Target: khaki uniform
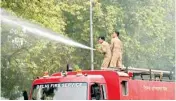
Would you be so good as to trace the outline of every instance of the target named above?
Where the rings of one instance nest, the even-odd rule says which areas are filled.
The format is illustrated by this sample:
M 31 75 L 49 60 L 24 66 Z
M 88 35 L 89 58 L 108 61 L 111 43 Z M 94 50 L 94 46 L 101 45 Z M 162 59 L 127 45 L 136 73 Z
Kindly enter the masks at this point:
M 112 54 L 111 62 L 110 63 L 110 67 L 119 67 L 119 69 L 122 65 L 122 42 L 118 39 L 120 38 L 113 38 L 111 41 L 111 46 L 110 46 Z
M 101 45 L 100 49 L 99 47 L 98 50 L 98 51 L 104 54 L 104 59 L 101 67 L 104 68 L 108 68 L 111 58 L 111 54 L 110 45 L 106 42 L 104 41 Z

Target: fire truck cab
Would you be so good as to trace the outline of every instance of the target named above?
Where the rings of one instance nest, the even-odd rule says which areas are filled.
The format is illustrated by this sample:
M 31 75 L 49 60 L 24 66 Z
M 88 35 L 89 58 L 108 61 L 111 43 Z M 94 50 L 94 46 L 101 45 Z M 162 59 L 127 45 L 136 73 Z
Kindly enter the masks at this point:
M 37 79 L 33 81 L 32 88 L 30 94 L 29 99 L 38 100 L 121 100 L 119 99 L 126 100 L 124 99 L 132 100 L 136 100 L 134 99 L 141 100 L 150 100 L 161 99 L 163 100 L 168 99 L 170 100 L 175 99 L 175 82 L 163 82 L 159 81 L 141 80 L 134 80 L 133 76 L 130 72 L 128 73 L 109 70 L 93 70 L 95 71 L 88 70 L 84 70 L 82 71 L 71 71 L 64 73 L 59 72 L 51 75 L 52 76 L 45 76 Z

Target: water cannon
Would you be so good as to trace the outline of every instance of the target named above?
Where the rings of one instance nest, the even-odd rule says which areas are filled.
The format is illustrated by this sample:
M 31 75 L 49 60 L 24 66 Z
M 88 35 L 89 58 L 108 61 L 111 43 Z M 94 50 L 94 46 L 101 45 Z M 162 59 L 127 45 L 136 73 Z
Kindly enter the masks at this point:
M 71 64 L 67 64 L 67 70 L 65 71 L 69 72 L 67 71 L 72 71 L 74 69 L 69 65 Z

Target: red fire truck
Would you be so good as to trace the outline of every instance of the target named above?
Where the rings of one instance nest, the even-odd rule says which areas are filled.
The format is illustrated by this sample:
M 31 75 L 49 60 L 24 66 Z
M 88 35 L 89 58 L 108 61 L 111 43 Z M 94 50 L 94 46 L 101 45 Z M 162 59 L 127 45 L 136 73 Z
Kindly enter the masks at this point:
M 68 71 L 64 73 L 60 72 L 50 75 L 45 75 L 44 77 L 40 77 L 33 81 L 32 86 L 31 93 L 30 91 L 29 99 L 34 100 L 174 100 L 175 98 L 175 83 L 172 79 L 172 72 L 167 71 L 153 70 L 149 69 L 127 68 L 122 71 L 112 70 L 95 70 L 71 71 L 68 67 Z

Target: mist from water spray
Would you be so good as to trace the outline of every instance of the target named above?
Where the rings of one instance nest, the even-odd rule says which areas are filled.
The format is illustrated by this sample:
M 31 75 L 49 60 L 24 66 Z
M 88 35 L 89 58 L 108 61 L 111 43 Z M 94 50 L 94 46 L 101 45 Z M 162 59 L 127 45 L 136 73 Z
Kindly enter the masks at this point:
M 95 50 L 87 46 L 74 41 L 61 35 L 50 30 L 45 28 L 43 28 L 40 26 L 36 24 L 31 23 L 27 21 L 20 19 L 10 15 L 3 9 L 1 9 L 1 21 L 6 24 L 8 24 L 12 26 L 17 27 L 17 26 L 22 28 L 25 33 L 28 32 L 30 32 L 32 34 L 44 37 L 49 39 L 54 40 L 58 42 L 63 43 L 67 45 L 68 45 L 81 48 L 92 50 Z

